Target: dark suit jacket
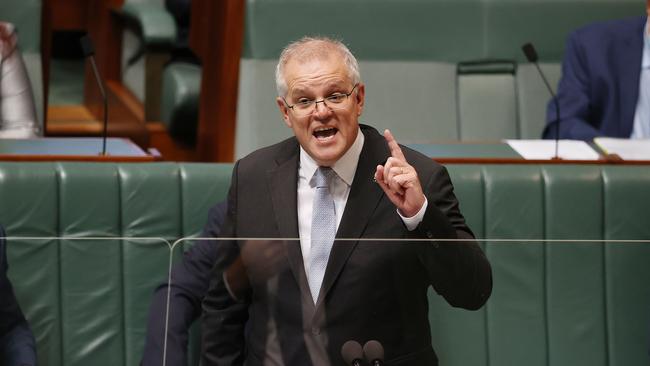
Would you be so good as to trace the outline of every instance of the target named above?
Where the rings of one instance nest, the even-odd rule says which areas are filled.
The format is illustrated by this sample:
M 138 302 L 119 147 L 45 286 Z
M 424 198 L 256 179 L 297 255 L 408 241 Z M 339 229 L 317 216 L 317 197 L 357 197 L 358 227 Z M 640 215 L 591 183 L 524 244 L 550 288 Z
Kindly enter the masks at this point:
M 280 249 L 279 259 L 265 256 L 263 246 L 257 247 L 255 242 L 224 244 L 214 269 L 208 294 L 204 300 L 203 343 L 203 365 L 256 365 L 268 364 L 289 365 L 342 365 L 340 350 L 343 343 L 352 339 L 362 343 L 376 338 L 385 346 L 387 365 L 436 365 L 437 359 L 432 347 L 428 319 L 427 288 L 432 285 L 453 306 L 475 309 L 480 308 L 491 294 L 491 269 L 481 249 L 474 242 L 453 244 L 351 241 L 336 241 L 333 246 L 317 304 L 312 301 L 307 283 L 299 240 L 268 244 Z M 403 147 L 407 159 L 417 170 L 429 203 L 424 219 L 415 231 L 409 232 L 392 204 L 373 180 L 375 168 L 390 156 L 384 137 L 371 127 L 361 126 L 365 140 L 347 203 L 336 238 L 473 238 L 459 210 L 451 182 L 445 168 L 413 150 Z M 297 195 L 297 176 L 299 161 L 299 145 L 294 137 L 258 151 L 237 162 L 233 172 L 223 236 L 242 237 L 298 238 Z M 225 272 L 240 254 L 249 287 L 244 291 L 234 291 L 241 300 L 237 303 L 228 293 L 235 286 L 222 280 Z M 248 332 L 244 333 L 244 324 L 251 314 Z
M 207 291 L 212 267 L 218 255 L 216 241 L 197 241 L 195 245 L 184 253 L 183 260 L 172 268 L 172 281 L 169 298 L 170 304 L 170 313 L 168 327 L 166 365 L 171 366 L 187 365 L 188 338 L 189 328 L 201 313 L 201 303 Z M 148 318 L 146 339 L 142 362 L 142 366 L 162 366 L 163 354 L 168 283 L 164 282 L 156 289 L 153 295 Z M 209 209 L 208 220 L 201 233 L 202 238 L 218 237 L 226 214 L 226 202 L 222 202 Z
M 562 77 L 559 83 L 557 96 L 560 107 L 560 138 L 585 140 L 589 141 L 598 136 L 605 136 L 627 138 L 631 135 L 635 111 L 638 98 L 643 45 L 643 34 L 646 17 L 635 17 L 626 19 L 592 24 L 574 31 L 568 38 L 562 69 Z M 547 125 L 543 133 L 543 138 L 556 138 L 556 110 L 552 99 L 547 106 Z
M 16 300 L 11 283 L 7 277 L 8 265 L 6 255 L 5 231 L 0 226 L 0 365 L 9 366 L 36 365 L 35 341 L 21 310 Z

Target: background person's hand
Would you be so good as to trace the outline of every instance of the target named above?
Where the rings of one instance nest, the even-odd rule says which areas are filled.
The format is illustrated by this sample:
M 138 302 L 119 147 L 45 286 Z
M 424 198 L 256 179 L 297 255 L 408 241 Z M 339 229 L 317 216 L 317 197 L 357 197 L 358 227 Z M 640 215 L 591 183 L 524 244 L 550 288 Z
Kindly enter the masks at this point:
M 0 22 L 0 57 L 8 57 L 11 52 L 15 49 L 17 41 L 17 37 L 12 24 L 4 22 Z

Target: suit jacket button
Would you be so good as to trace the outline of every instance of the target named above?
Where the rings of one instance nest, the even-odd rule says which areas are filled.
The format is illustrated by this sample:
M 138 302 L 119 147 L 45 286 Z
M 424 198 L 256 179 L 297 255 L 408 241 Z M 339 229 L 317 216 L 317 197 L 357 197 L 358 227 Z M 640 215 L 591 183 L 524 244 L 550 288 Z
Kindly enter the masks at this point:
M 312 333 L 315 335 L 319 335 L 320 333 L 320 328 L 316 327 L 312 327 Z
M 431 231 L 427 231 L 426 234 L 427 238 L 432 239 L 434 236 L 432 232 Z

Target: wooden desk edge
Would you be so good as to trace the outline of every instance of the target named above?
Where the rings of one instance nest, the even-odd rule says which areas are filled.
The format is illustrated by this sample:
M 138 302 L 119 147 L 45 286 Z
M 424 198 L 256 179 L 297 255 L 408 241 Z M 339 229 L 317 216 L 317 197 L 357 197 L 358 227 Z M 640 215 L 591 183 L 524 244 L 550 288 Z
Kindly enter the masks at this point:
M 94 156 L 84 155 L 7 155 L 0 154 L 0 161 L 9 161 L 28 162 L 32 161 L 37 162 L 75 161 L 82 162 L 151 162 L 162 161 L 162 157 L 153 155 L 135 156 L 110 156 L 112 155 L 104 156 L 98 155 Z
M 560 165 L 566 165 L 570 164 L 581 165 L 650 165 L 650 161 L 645 160 L 641 161 L 625 160 L 607 160 L 603 159 L 595 160 L 528 160 L 521 158 L 460 158 L 442 157 L 440 158 L 432 157 L 433 160 L 441 164 L 537 164 Z

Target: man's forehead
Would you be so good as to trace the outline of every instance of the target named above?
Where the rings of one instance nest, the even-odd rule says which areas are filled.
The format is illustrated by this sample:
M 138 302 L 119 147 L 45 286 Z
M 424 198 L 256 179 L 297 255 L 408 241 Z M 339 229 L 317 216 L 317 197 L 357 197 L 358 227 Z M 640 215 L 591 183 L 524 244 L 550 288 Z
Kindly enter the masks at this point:
M 314 59 L 306 61 L 294 60 L 290 60 L 287 64 L 285 70 L 285 76 L 288 84 L 294 84 L 297 86 L 306 83 L 312 83 L 337 85 L 348 82 L 349 77 L 343 60 L 331 57 L 326 59 Z

